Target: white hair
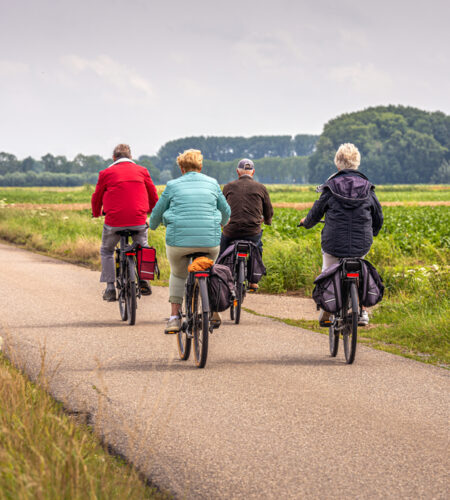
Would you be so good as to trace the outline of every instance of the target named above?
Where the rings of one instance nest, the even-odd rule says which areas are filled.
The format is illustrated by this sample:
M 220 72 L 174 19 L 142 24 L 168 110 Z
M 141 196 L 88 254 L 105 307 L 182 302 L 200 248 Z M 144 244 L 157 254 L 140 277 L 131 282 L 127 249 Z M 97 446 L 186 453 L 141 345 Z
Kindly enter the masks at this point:
M 346 169 L 358 169 L 361 160 L 361 156 L 359 150 L 354 144 L 350 143 L 343 143 L 339 148 L 336 153 L 334 160 L 335 164 L 339 170 Z

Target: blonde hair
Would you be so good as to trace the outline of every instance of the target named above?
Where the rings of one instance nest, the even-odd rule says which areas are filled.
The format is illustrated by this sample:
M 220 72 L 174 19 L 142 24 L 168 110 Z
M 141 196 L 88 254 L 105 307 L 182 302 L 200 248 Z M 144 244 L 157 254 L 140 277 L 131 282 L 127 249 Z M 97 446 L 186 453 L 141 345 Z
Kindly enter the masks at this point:
M 177 162 L 180 167 L 186 172 L 191 171 L 196 171 L 200 172 L 202 170 L 203 158 L 201 151 L 193 149 L 186 150 L 177 157 Z
M 339 148 L 336 153 L 334 160 L 335 164 L 339 170 L 346 169 L 358 169 L 361 160 L 361 156 L 358 149 L 354 144 L 350 143 L 343 143 Z
M 130 146 L 126 144 L 118 144 L 114 149 L 113 153 L 113 157 L 114 159 L 127 158 L 131 159 L 132 158 L 131 153 Z

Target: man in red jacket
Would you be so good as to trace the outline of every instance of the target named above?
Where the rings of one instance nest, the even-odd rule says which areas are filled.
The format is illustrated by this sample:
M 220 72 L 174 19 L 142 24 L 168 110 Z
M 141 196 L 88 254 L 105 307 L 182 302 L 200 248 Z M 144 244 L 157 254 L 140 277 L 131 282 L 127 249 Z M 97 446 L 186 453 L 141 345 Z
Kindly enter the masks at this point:
M 104 170 L 99 172 L 99 178 L 91 201 L 93 218 L 105 214 L 105 221 L 103 229 L 101 251 L 100 249 L 102 268 L 100 282 L 107 282 L 107 287 L 102 298 L 107 301 L 116 301 L 115 283 L 114 250 L 120 238 L 117 232 L 126 229 L 138 231 L 132 240 L 143 246 L 147 246 L 148 242 L 147 231 L 147 216 L 152 210 L 158 200 L 156 188 L 147 169 L 136 164 L 131 158 L 130 146 L 120 143 L 113 151 L 113 164 Z M 142 295 L 151 295 L 150 285 L 145 281 L 141 281 L 140 286 Z

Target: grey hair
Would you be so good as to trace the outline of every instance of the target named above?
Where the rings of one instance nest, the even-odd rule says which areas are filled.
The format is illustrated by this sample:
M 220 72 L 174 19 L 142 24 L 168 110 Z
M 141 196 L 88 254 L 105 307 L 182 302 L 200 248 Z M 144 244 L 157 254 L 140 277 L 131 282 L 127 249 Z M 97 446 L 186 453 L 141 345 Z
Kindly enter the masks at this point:
M 343 143 L 339 148 L 336 153 L 334 160 L 336 166 L 338 170 L 347 169 L 358 169 L 361 160 L 361 156 L 359 150 L 354 144 L 350 143 Z

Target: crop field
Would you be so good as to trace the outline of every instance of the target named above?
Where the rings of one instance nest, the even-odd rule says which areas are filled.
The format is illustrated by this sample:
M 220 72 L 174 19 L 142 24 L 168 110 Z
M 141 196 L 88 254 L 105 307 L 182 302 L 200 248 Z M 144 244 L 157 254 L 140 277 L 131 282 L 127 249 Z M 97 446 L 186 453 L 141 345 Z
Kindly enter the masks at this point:
M 362 340 L 376 347 L 437 364 L 450 365 L 449 343 L 450 321 L 449 291 L 450 287 L 450 227 L 448 223 L 450 214 L 450 186 L 378 186 L 377 191 L 380 201 L 399 201 L 401 206 L 383 206 L 385 222 L 367 257 L 377 268 L 383 277 L 386 287 L 385 299 L 372 312 L 371 326 L 362 331 Z M 71 209 L 70 204 L 89 203 L 93 186 L 86 186 L 81 188 L 53 189 L 12 188 L 0 190 L 0 239 L 99 270 L 99 249 L 103 220 L 91 218 L 90 209 Z M 285 292 L 310 296 L 314 278 L 320 273 L 321 263 L 320 238 L 320 225 L 308 230 L 297 228 L 298 221 L 307 213 L 307 209 L 276 208 L 272 226 L 263 228 L 264 260 L 268 273 L 261 283 L 261 291 L 277 294 Z M 311 203 L 319 196 L 311 186 L 278 186 L 268 186 L 273 202 Z M 149 234 L 150 244 L 156 247 L 162 272 L 160 284 L 167 284 L 170 270 L 165 255 L 165 229 L 161 227 Z M 40 206 L 60 203 L 59 209 Z M 426 207 L 413 202 L 428 202 Z M 445 205 L 434 206 L 437 201 Z M 401 202 L 412 203 L 402 206 Z

